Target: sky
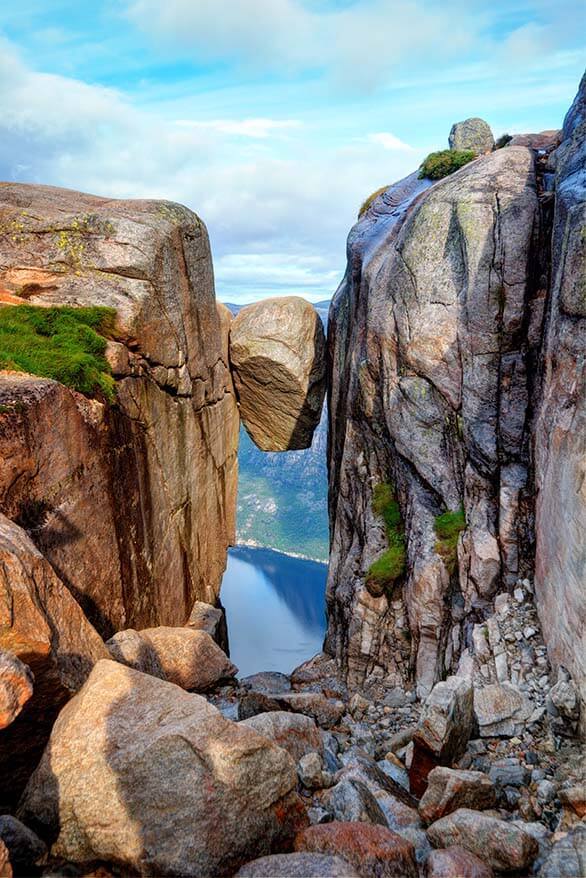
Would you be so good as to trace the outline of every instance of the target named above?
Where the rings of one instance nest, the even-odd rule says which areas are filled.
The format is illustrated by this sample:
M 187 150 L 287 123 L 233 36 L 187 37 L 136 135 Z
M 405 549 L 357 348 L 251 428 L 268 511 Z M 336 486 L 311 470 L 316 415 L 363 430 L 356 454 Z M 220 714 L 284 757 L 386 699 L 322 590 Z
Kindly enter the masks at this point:
M 163 198 L 185 203 L 205 221 L 211 238 L 218 299 L 244 304 L 271 295 L 302 295 L 314 302 L 331 297 L 344 271 L 346 237 L 361 203 L 371 192 L 414 171 L 429 151 L 445 148 L 451 123 L 474 115 L 487 119 L 495 135 L 560 128 L 585 66 L 586 6 L 582 0 L 203 0 L 97 0 L 89 4 L 59 0 L 20 0 L 0 4 L 0 179 L 58 185 L 107 196 Z

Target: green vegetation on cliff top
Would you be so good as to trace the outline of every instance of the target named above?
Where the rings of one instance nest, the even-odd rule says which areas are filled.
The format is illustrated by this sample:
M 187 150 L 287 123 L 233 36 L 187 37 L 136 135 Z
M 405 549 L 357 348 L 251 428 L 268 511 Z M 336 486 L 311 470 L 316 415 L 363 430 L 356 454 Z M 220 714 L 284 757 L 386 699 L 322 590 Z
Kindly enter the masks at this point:
M 457 559 L 457 545 L 460 532 L 466 528 L 466 522 L 463 507 L 453 511 L 448 511 L 436 517 L 434 523 L 434 527 L 437 539 L 435 546 L 435 550 L 443 559 L 447 569 L 450 574 L 455 570 Z
M 388 483 L 382 483 L 375 486 L 373 492 L 372 507 L 375 514 L 380 516 L 384 519 L 388 543 L 388 548 L 369 568 L 366 579 L 367 583 L 378 590 L 391 590 L 396 581 L 404 573 L 406 564 L 406 551 L 404 534 L 399 505 L 392 485 Z
M 453 173 L 477 157 L 473 151 L 469 150 L 451 150 L 449 149 L 436 152 L 430 153 L 421 165 L 419 173 L 419 179 L 427 178 L 434 180 L 439 180 Z
M 42 307 L 27 305 L 0 307 L 0 368 L 27 372 L 35 375 L 54 379 L 67 386 L 88 395 L 101 394 L 111 403 L 115 397 L 115 386 L 105 354 L 107 341 L 105 336 L 112 334 L 115 322 L 115 310 L 107 307 Z

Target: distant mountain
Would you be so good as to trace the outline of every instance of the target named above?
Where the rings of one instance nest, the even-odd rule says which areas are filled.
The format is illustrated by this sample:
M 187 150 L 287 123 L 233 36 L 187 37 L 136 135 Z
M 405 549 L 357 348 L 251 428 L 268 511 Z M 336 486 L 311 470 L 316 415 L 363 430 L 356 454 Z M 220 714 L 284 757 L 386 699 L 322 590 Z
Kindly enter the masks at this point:
M 325 405 L 310 448 L 302 451 L 280 452 L 263 452 L 256 447 L 242 426 L 240 433 L 239 458 L 239 481 L 237 515 L 237 540 L 241 543 L 252 543 L 292 554 L 297 554 L 327 562 L 329 546 L 329 534 L 327 510 L 327 477 L 326 456 L 327 434 L 327 414 Z M 330 301 L 324 300 L 314 305 L 326 328 Z M 245 306 L 225 303 L 232 313 L 236 314 Z

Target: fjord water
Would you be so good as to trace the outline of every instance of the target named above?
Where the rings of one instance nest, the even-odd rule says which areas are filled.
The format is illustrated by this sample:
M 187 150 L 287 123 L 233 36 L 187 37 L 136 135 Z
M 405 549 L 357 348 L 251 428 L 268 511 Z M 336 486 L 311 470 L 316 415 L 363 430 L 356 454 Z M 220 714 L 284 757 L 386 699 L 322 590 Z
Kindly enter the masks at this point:
M 228 551 L 228 561 L 221 588 L 221 601 L 226 611 L 231 660 L 239 667 L 239 677 L 267 670 L 289 673 L 298 665 L 321 650 L 325 631 L 325 592 L 327 565 L 293 557 L 270 549 L 238 546 Z

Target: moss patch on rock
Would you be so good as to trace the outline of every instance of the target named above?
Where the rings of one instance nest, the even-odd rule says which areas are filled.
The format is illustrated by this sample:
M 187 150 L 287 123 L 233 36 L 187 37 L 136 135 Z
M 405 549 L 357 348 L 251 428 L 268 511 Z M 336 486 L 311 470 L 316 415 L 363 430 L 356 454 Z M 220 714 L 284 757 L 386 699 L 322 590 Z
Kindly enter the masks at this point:
M 449 150 L 449 149 L 431 153 L 427 156 L 420 168 L 419 175 L 419 179 L 427 178 L 433 180 L 439 180 L 453 173 L 477 157 L 475 153 L 471 150 Z
M 442 558 L 447 569 L 450 574 L 454 572 L 457 562 L 457 546 L 459 535 L 466 527 L 466 522 L 463 508 L 446 512 L 436 517 L 434 523 L 434 527 L 437 538 L 435 545 L 435 550 Z
M 388 483 L 380 483 L 374 487 L 373 493 L 372 506 L 374 513 L 384 519 L 388 545 L 387 549 L 370 567 L 367 573 L 366 581 L 370 591 L 376 595 L 392 591 L 397 580 L 404 574 L 406 566 L 406 552 L 404 532 L 399 506 L 393 486 Z
M 110 403 L 115 399 L 115 383 L 105 356 L 107 336 L 113 334 L 115 322 L 115 310 L 107 307 L 42 307 L 27 305 L 0 307 L 0 368 L 27 372 L 35 375 L 54 379 L 67 386 L 88 395 L 102 394 Z
M 389 185 L 386 185 L 381 187 L 371 194 L 362 204 L 358 213 L 358 219 L 362 218 L 362 217 L 377 197 L 385 192 Z

